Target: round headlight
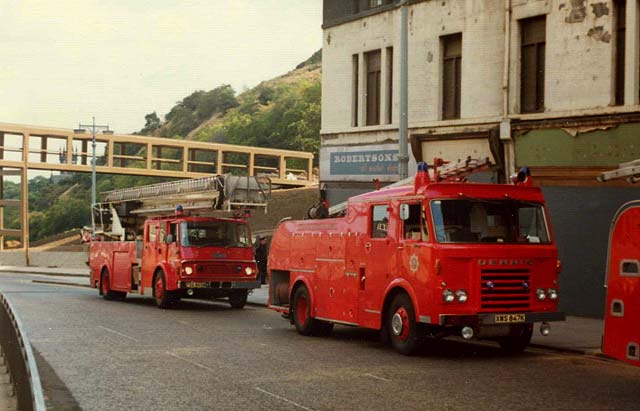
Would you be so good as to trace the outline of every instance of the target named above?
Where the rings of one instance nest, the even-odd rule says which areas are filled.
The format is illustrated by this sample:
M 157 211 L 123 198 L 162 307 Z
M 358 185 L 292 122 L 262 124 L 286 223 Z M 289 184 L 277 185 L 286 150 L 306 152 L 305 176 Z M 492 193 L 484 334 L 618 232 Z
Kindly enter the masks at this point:
M 447 289 L 443 291 L 442 297 L 444 302 L 447 303 L 452 303 L 455 299 L 455 295 L 452 290 Z
M 466 291 L 462 289 L 461 289 L 456 292 L 456 297 L 458 302 L 463 303 L 467 301 L 468 297 Z
M 550 288 L 547 290 L 547 294 L 550 300 L 557 300 L 558 298 L 558 294 L 557 290 L 553 288 Z
M 193 272 L 193 268 L 189 266 L 188 266 L 184 268 L 184 271 L 186 275 L 191 275 Z
M 539 301 L 540 300 L 545 300 L 546 298 L 546 294 L 544 289 L 540 288 L 539 287 L 536 291 L 536 295 Z
M 246 275 L 252 275 L 253 273 L 253 269 L 250 267 L 246 267 L 245 270 Z

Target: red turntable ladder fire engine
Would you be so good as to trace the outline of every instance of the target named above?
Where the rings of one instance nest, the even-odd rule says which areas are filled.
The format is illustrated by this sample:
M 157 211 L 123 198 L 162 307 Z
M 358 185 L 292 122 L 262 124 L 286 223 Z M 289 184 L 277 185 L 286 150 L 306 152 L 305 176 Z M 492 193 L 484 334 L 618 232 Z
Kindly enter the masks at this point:
M 468 160 L 450 164 L 436 159 L 433 177 L 429 176 L 426 165 L 421 163 L 412 184 L 407 181 L 379 190 L 350 198 L 346 204 L 332 207 L 329 214 L 339 217 L 316 220 L 284 221 L 278 226 L 272 239 L 269 260 L 270 283 L 269 302 L 271 308 L 286 315 L 302 335 L 328 333 L 336 323 L 380 330 L 384 340 L 390 341 L 396 350 L 404 354 L 414 353 L 421 336 L 442 337 L 452 335 L 498 341 L 505 350 L 521 351 L 530 343 L 534 322 L 541 322 L 540 330 L 545 336 L 550 330 L 549 321 L 564 320 L 564 314 L 557 311 L 559 298 L 558 283 L 559 261 L 541 189 L 533 187 L 527 170 L 523 169 L 514 180 L 514 184 L 480 184 L 463 182 L 470 172 L 490 168 L 489 162 Z
M 605 286 L 607 290 L 604 334 L 602 344 L 602 350 L 604 354 L 640 367 L 640 211 L 640 199 L 623 204 L 616 213 L 612 221 L 609 238 Z M 616 179 L 626 178 L 628 182 L 633 183 L 640 182 L 640 160 L 621 164 L 618 169 L 603 173 L 598 177 L 599 181 L 604 182 Z
M 167 308 L 182 297 L 228 297 L 231 307 L 240 308 L 245 305 L 249 290 L 260 287 L 257 268 L 254 259 L 249 225 L 242 214 L 247 209 L 266 209 L 271 187 L 269 178 L 226 176 L 213 177 L 157 184 L 113 191 L 106 194 L 103 202 L 93 206 L 93 217 L 96 228 L 89 249 L 89 264 L 91 272 L 91 286 L 107 299 L 123 299 L 128 293 L 153 296 L 159 308 Z

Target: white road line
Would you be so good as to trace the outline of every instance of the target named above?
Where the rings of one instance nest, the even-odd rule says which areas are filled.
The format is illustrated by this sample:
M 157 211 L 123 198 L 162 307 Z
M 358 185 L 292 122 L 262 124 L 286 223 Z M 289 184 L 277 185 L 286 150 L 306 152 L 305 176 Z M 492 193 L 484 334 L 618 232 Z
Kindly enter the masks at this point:
M 101 326 L 96 326 L 99 328 L 103 329 L 107 331 L 125 338 L 135 342 L 139 342 L 139 340 L 130 336 L 126 335 L 115 330 L 111 329 L 107 327 Z
M 217 371 L 209 367 L 204 365 L 197 362 L 195 362 L 170 352 L 165 352 L 169 355 L 173 357 L 181 360 L 195 366 L 200 368 L 211 372 L 212 373 L 217 373 Z
M 267 395 L 293 405 L 301 409 L 309 411 L 313 411 L 313 410 L 309 408 L 290 400 L 262 389 L 259 387 L 255 387 L 256 390 Z
M 381 377 L 368 373 L 362 375 L 366 376 L 383 381 L 387 382 L 391 382 L 391 380 Z

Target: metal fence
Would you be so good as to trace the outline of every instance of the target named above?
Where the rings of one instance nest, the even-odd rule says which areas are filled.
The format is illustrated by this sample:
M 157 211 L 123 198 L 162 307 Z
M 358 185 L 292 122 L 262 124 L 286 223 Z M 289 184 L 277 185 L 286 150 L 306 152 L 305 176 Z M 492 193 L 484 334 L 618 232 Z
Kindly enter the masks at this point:
M 24 332 L 20 321 L 17 317 L 9 302 L 1 292 L 0 295 L 0 342 L 4 355 L 4 360 L 9 371 L 18 405 L 18 409 L 22 411 L 45 411 L 46 407 L 38 369 L 30 343 Z

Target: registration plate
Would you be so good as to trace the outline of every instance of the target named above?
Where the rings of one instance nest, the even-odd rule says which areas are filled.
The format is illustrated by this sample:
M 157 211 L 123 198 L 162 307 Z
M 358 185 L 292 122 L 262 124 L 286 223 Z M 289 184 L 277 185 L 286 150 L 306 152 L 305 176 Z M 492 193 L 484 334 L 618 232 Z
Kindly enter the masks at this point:
M 209 287 L 209 283 L 205 282 L 186 282 L 185 284 L 186 288 L 205 288 Z
M 525 314 L 496 314 L 495 317 L 495 323 L 520 323 L 525 322 L 526 318 Z

